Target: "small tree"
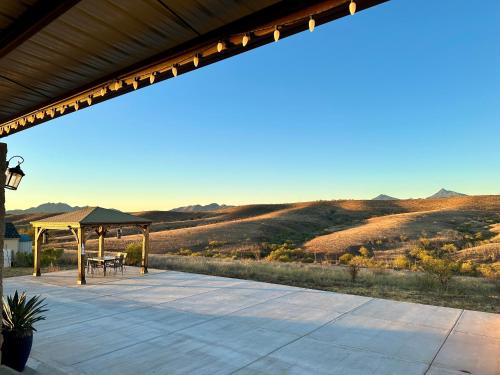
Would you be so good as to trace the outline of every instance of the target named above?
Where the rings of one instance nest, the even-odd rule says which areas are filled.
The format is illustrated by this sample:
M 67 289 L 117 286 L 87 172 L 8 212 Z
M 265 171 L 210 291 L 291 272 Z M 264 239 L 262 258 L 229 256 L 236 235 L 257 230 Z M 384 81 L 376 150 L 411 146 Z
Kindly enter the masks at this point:
M 451 279 L 453 274 L 453 270 L 455 267 L 454 263 L 446 259 L 437 259 L 425 254 L 422 259 L 421 266 L 422 270 L 427 273 L 437 278 L 443 288 L 447 289 L 449 282 Z
M 361 268 L 364 264 L 364 261 L 362 257 L 356 256 L 351 259 L 348 264 L 348 271 L 351 277 L 351 281 L 354 282 L 356 281 L 358 275 Z

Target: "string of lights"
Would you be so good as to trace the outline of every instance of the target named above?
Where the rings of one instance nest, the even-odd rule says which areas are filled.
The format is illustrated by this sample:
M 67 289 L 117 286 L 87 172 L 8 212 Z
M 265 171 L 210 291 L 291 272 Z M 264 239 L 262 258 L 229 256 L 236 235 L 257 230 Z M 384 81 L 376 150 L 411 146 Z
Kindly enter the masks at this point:
M 275 42 L 279 41 L 283 29 L 306 21 L 310 32 L 314 31 L 316 25 L 315 14 L 311 14 L 306 17 L 302 17 L 274 25 L 268 25 L 242 33 L 235 34 L 220 40 L 215 44 L 195 51 L 166 63 L 156 65 L 127 76 L 118 78 L 87 91 L 63 102 L 54 104 L 48 107 L 23 116 L 0 127 L 0 136 L 18 128 L 34 124 L 36 119 L 43 120 L 46 115 L 53 119 L 56 115 L 63 115 L 68 108 L 72 107 L 74 111 L 78 111 L 81 105 L 91 106 L 95 99 L 103 98 L 111 93 L 117 92 L 126 86 L 130 86 L 135 90 L 144 85 L 143 83 L 148 81 L 150 85 L 154 84 L 157 76 L 170 72 L 172 77 L 177 77 L 181 70 L 182 66 L 192 63 L 196 69 L 204 59 L 215 53 L 221 53 L 239 44 L 243 47 L 247 47 L 255 37 L 264 37 L 272 33 Z M 354 15 L 356 11 L 356 0 L 349 0 L 349 14 Z

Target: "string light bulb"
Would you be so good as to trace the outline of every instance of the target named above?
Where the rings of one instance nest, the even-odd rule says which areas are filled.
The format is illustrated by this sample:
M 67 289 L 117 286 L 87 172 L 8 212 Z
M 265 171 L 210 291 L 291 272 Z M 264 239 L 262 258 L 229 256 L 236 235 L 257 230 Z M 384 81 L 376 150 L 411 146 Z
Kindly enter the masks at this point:
M 105 95 L 107 91 L 106 87 L 102 87 L 100 91 L 100 95 L 103 96 Z
M 178 73 L 177 65 L 175 64 L 174 64 L 171 69 L 172 71 L 173 76 L 176 77 Z
M 356 11 L 356 4 L 354 0 L 351 0 L 350 4 L 349 5 L 349 10 L 351 15 L 354 15 Z
M 49 108 L 48 115 L 52 118 L 53 118 L 55 114 L 55 112 L 53 108 L 51 108 L 50 110 Z
M 138 87 L 138 81 L 135 77 L 132 82 L 133 89 L 136 90 Z
M 21 126 L 25 126 L 26 124 L 26 118 L 22 118 L 20 121 Z
M 195 67 L 198 67 L 199 63 L 199 61 L 200 59 L 198 54 L 195 54 L 193 58 L 193 63 Z
M 223 41 L 219 41 L 217 45 L 217 50 L 219 53 L 223 50 L 225 49 L 225 43 Z
M 29 123 L 33 123 L 35 119 L 35 117 L 36 116 L 32 115 L 28 117 L 28 121 Z
M 280 36 L 280 31 L 279 31 L 277 26 L 276 25 L 274 32 L 274 39 L 276 43 L 279 40 Z
M 245 47 L 246 47 L 246 46 L 250 40 L 250 38 L 249 34 L 245 34 L 242 38 L 242 46 Z
M 315 27 L 315 21 L 313 17 L 311 16 L 309 20 L 309 28 L 310 32 L 313 32 Z
M 90 96 L 85 100 L 87 100 L 87 104 L 90 106 L 92 103 L 92 97 Z
M 73 104 L 75 112 L 76 111 L 79 109 L 79 105 L 78 101 L 74 101 L 76 102 Z
M 153 84 L 155 80 L 155 74 L 153 71 L 151 74 L 150 72 L 149 78 L 150 84 Z

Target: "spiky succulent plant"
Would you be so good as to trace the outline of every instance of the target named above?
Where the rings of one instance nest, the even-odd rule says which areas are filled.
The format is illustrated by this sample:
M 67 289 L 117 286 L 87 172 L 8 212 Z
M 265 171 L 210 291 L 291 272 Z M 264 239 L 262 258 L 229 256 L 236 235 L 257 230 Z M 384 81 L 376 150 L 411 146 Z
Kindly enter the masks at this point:
M 37 322 L 45 319 L 45 317 L 41 314 L 48 311 L 43 303 L 45 299 L 40 299 L 40 296 L 34 296 L 28 300 L 25 291 L 19 295 L 18 291 L 16 290 L 13 296 L 8 296 L 3 298 L 3 311 L 2 318 L 4 330 L 11 331 L 19 335 L 26 335 L 36 331 L 33 325 Z

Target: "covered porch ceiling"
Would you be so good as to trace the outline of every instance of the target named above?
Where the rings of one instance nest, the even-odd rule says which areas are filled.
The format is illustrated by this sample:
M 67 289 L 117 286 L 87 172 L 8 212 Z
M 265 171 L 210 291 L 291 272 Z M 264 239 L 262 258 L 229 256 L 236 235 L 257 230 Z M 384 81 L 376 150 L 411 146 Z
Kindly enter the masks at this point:
M 204 66 L 274 41 L 277 29 L 281 38 L 306 30 L 312 16 L 317 26 L 349 14 L 350 0 L 242 0 L 236 1 L 220 0 L 62 0 L 1 0 L 0 5 L 0 138 L 100 102 Z M 357 12 L 388 0 L 355 0 Z

